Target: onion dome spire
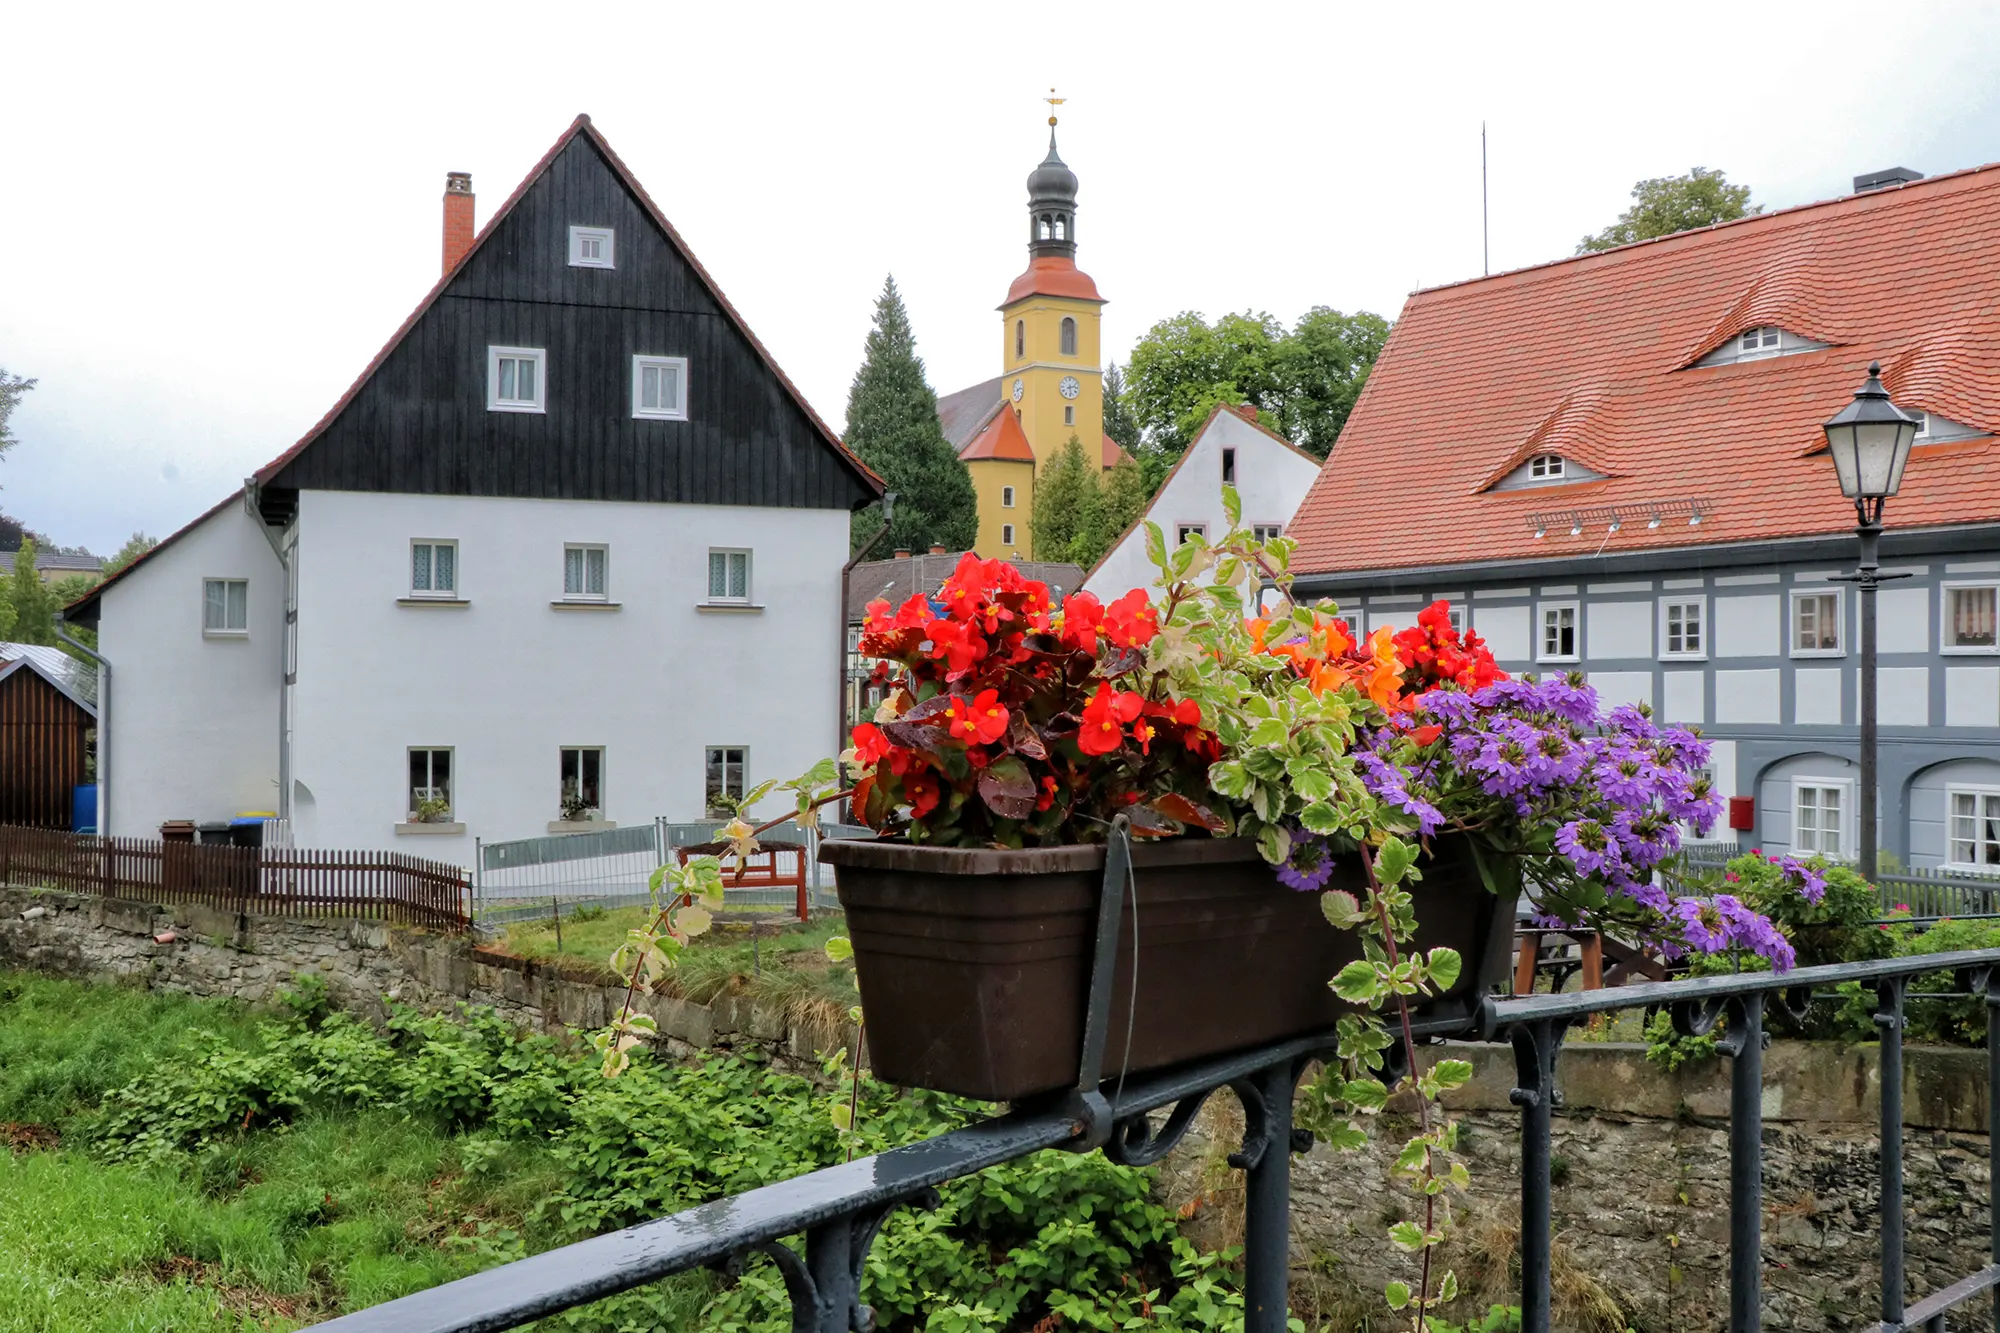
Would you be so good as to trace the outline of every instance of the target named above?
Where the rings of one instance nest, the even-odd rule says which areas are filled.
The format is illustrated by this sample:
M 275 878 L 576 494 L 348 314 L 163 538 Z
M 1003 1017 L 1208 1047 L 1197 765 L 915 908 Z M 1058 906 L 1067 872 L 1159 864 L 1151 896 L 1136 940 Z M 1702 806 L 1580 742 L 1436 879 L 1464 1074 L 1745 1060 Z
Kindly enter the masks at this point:
M 1077 177 L 1058 155 L 1055 134 L 1057 119 L 1053 109 L 1066 100 L 1055 96 L 1052 87 L 1048 98 L 1052 111 L 1048 121 L 1051 133 L 1048 154 L 1028 177 L 1031 255 L 1074 259 Z

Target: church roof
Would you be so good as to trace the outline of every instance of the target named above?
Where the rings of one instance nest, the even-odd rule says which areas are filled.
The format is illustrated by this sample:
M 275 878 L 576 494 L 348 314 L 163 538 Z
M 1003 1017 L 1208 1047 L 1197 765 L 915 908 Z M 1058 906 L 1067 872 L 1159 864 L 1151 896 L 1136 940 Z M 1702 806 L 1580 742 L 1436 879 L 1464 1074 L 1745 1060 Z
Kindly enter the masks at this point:
M 1034 463 L 1035 456 L 1015 411 L 1001 410 L 994 413 L 990 421 L 960 450 L 959 457 L 966 462 L 990 459 Z
M 1125 450 L 1107 433 L 1102 436 L 1101 447 L 1101 457 L 1102 467 L 1107 470 L 1113 468 L 1126 457 Z
M 938 416 L 944 435 L 955 451 L 961 451 L 972 438 L 991 421 L 1004 397 L 1002 390 L 1005 379 L 1004 374 L 941 397 L 938 401 Z
M 1076 267 L 1074 260 L 1064 256 L 1037 256 L 1032 259 L 1029 268 L 1014 280 L 1001 307 L 1003 309 L 1031 295 L 1053 296 L 1100 303 L 1104 301 L 1091 278 Z

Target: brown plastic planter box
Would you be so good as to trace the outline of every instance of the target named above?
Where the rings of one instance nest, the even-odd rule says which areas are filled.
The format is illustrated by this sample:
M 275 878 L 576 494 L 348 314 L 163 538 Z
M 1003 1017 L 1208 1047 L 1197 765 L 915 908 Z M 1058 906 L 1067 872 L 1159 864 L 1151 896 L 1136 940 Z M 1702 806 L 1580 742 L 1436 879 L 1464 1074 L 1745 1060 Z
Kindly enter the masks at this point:
M 820 858 L 833 866 L 854 949 L 872 1069 L 886 1081 L 997 1101 L 1012 1101 L 1071 1086 L 1078 1073 L 1097 903 L 1106 855 L 1101 844 L 1014 851 L 925 847 L 897 841 L 828 840 Z M 1344 1011 L 1327 982 L 1361 951 L 1357 934 L 1333 928 L 1322 915 L 1319 894 L 1287 889 L 1248 840 L 1187 838 L 1133 845 L 1138 932 L 1137 1020 L 1131 1024 L 1130 1072 L 1150 1070 L 1329 1027 Z M 1454 997 L 1476 997 L 1506 973 L 1516 891 L 1488 893 L 1464 845 L 1445 840 L 1415 889 L 1421 947 L 1453 946 L 1465 963 Z M 1133 912 L 1123 912 L 1104 1070 L 1111 1077 L 1123 1066 L 1132 982 Z M 1345 858 L 1330 885 L 1363 895 L 1359 861 Z

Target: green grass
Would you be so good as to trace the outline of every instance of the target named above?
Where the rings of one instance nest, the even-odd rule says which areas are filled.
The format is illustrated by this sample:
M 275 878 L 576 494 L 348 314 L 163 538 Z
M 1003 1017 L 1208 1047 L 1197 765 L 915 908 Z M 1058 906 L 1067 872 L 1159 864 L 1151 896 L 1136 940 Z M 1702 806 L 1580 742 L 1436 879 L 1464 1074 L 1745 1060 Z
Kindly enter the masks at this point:
M 490 1138 L 475 1141 L 398 1111 L 309 1112 L 281 1131 L 254 1131 L 149 1164 L 114 1164 L 89 1151 L 93 1112 L 103 1095 L 130 1082 L 154 1062 L 192 1056 L 203 1029 L 245 1046 L 255 1045 L 257 1017 L 232 1004 L 0 972 L 0 1129 L 0 1203 L 0 1329 L 7 1333 L 178 1333 L 199 1330 L 288 1330 L 426 1288 L 565 1239 L 528 1219 L 533 1206 L 563 1184 L 544 1143 Z M 697 1310 L 713 1284 L 698 1275 L 662 1286 L 647 1302 L 668 1319 Z M 51 1129 L 61 1145 L 53 1150 L 31 1150 Z

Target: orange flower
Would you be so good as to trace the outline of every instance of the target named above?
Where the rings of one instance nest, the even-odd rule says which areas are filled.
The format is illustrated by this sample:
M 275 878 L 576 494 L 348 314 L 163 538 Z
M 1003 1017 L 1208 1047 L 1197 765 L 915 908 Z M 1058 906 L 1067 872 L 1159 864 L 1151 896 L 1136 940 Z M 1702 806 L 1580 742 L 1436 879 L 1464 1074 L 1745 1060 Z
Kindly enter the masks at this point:
M 1142 589 L 1133 589 L 1104 609 L 1104 625 L 1106 634 L 1113 644 L 1122 648 L 1142 647 L 1158 634 L 1158 614 Z
M 963 696 L 954 697 L 947 706 L 946 713 L 950 734 L 968 744 L 991 744 L 1005 734 L 1009 721 L 1009 711 L 998 702 L 997 689 L 988 689 L 969 700 Z
M 1138 717 L 1144 706 L 1143 697 L 1135 693 L 1115 693 L 1108 682 L 1102 682 L 1092 700 L 1083 710 L 1078 738 L 1079 750 L 1088 755 L 1104 754 L 1118 748 L 1124 741 L 1124 724 Z

